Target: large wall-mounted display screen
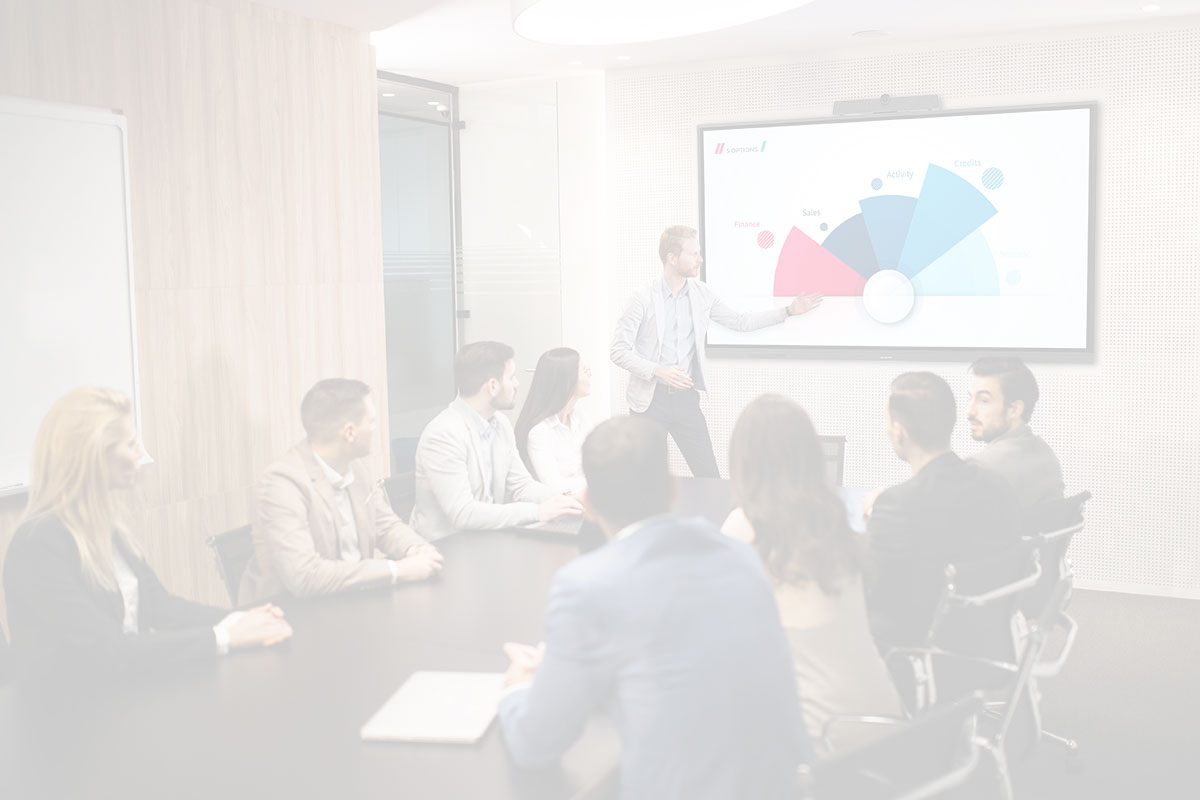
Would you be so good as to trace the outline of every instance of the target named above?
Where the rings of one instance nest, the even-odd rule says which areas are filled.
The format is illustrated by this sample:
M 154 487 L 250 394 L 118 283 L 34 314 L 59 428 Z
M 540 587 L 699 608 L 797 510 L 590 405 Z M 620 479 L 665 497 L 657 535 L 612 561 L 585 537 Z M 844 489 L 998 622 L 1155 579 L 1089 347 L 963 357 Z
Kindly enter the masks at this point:
M 761 349 L 834 350 L 850 355 L 885 355 L 891 351 L 994 350 L 1085 355 L 1091 351 L 1091 245 L 1095 104 L 1038 108 L 997 109 L 900 117 L 844 118 L 699 127 L 702 244 L 707 284 L 731 304 L 747 311 L 783 305 L 799 294 L 823 294 L 823 305 L 809 313 L 754 332 L 735 332 L 714 324 L 708 331 L 708 345 Z

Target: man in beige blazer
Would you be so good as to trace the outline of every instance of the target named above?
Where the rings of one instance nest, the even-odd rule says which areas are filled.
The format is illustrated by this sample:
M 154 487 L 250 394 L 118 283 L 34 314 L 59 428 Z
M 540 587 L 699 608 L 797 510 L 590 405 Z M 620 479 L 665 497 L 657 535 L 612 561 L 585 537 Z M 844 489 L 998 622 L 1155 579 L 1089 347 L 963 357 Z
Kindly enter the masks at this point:
M 284 593 L 300 596 L 322 595 L 352 589 L 425 579 L 441 569 L 442 555 L 405 524 L 392 510 L 382 490 L 377 487 L 360 459 L 370 453 L 375 436 L 376 412 L 366 384 L 346 378 L 319 381 L 306 395 L 301 406 L 302 421 L 308 437 L 270 466 L 256 487 L 253 527 L 254 553 L 241 581 L 239 596 L 243 603 L 253 603 Z M 377 549 L 387 557 L 375 558 Z
M 511 422 L 500 411 L 514 408 L 518 384 L 513 349 L 503 343 L 482 341 L 465 345 L 455 357 L 455 373 L 459 396 L 424 428 L 416 450 L 416 495 L 411 521 L 414 528 L 431 541 L 461 530 L 491 530 L 519 527 L 583 513 L 578 498 L 557 492 L 533 479 L 518 454 Z

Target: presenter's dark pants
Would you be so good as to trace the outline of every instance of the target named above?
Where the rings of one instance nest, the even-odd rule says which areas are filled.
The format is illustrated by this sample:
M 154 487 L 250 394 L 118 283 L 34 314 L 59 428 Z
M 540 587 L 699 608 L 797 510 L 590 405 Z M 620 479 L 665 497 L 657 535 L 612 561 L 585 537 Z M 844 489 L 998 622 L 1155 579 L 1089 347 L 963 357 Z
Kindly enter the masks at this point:
M 708 427 L 699 405 L 699 392 L 695 389 L 673 391 L 663 384 L 657 384 L 651 403 L 645 412 L 630 412 L 636 416 L 644 416 L 661 426 L 674 440 L 694 476 L 716 478 L 720 477 Z

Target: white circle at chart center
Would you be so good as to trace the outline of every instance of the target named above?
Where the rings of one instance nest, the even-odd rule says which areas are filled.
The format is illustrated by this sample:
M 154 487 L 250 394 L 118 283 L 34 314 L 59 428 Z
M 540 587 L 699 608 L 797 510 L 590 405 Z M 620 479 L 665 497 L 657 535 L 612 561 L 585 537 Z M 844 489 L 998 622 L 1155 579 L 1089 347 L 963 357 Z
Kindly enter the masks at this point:
M 899 322 L 908 316 L 914 304 L 914 291 L 911 281 L 898 270 L 882 270 L 869 277 L 863 291 L 863 303 L 868 314 L 877 321 L 884 324 L 891 324 Z

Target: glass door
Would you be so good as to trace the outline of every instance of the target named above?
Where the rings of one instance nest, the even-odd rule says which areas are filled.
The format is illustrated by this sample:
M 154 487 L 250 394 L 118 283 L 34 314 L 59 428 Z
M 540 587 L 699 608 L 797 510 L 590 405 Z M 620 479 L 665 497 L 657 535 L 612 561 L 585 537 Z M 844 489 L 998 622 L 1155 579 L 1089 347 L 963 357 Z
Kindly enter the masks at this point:
M 393 474 L 411 470 L 416 442 L 424 426 L 454 397 L 453 359 L 457 346 L 458 320 L 455 276 L 460 248 L 457 165 L 457 88 L 380 72 L 378 80 L 384 288 L 390 444 Z

